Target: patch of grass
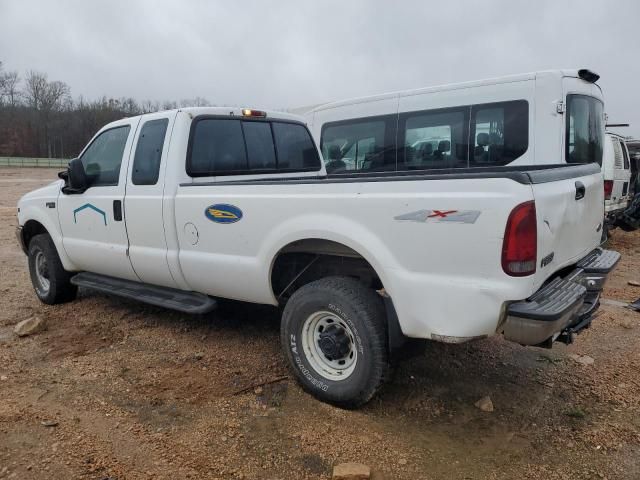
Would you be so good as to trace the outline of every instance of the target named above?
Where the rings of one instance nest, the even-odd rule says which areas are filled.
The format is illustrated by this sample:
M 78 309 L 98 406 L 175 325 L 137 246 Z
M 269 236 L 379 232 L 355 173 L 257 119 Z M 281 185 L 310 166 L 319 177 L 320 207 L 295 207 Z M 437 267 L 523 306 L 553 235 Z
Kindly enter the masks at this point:
M 564 360 L 561 358 L 552 357 L 547 355 L 539 355 L 536 361 L 541 362 L 546 362 L 551 364 L 555 364 L 560 363 Z
M 586 412 L 580 407 L 575 407 L 571 409 L 564 412 L 565 415 L 576 419 L 584 419 L 586 416 Z

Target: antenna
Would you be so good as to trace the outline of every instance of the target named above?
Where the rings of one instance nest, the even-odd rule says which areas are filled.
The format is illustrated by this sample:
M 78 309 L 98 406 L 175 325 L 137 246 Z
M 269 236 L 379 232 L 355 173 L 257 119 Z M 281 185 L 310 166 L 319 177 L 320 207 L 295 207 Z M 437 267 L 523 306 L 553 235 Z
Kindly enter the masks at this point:
M 605 126 L 606 128 L 610 128 L 615 127 L 615 128 L 620 127 L 628 127 L 631 125 L 627 123 L 609 124 L 608 122 Z

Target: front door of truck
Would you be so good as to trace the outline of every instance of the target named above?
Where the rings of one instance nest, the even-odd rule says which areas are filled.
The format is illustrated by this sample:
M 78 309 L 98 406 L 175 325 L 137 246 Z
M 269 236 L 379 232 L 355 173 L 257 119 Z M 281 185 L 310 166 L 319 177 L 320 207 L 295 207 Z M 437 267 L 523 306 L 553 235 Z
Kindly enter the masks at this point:
M 90 187 L 81 194 L 70 194 L 60 193 L 58 214 L 63 237 L 63 244 L 66 252 L 74 264 L 83 270 L 133 280 L 138 280 L 128 255 L 128 240 L 124 216 L 124 203 L 127 169 L 132 145 L 139 119 L 122 120 L 97 134 L 79 157 L 83 165 Z

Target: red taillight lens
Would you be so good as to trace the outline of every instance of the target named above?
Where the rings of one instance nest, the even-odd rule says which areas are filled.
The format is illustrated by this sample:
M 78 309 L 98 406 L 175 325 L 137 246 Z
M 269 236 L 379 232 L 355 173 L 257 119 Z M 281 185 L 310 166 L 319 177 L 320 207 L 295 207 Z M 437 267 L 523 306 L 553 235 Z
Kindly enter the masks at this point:
M 605 180 L 604 183 L 604 194 L 605 200 L 610 200 L 612 194 L 614 182 L 611 180 Z
M 502 267 L 505 273 L 511 276 L 525 276 L 533 274 L 536 270 L 537 254 L 537 226 L 535 202 L 529 201 L 516 206 L 512 211 L 508 218 L 503 242 L 502 257 Z

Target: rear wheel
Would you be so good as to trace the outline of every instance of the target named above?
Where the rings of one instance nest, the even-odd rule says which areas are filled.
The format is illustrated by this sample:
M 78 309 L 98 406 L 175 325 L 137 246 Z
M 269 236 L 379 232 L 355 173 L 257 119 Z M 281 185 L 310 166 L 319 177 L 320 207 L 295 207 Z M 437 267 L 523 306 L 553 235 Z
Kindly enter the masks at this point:
M 43 303 L 50 304 L 55 304 L 67 302 L 72 300 L 76 297 L 77 291 L 77 287 L 70 283 L 71 274 L 64 270 L 56 249 L 51 238 L 48 234 L 38 234 L 29 242 L 28 255 L 29 270 L 32 283 L 37 296 Z
M 292 295 L 284 310 L 281 328 L 281 341 L 293 373 L 303 388 L 321 400 L 346 408 L 355 408 L 369 401 L 379 389 L 388 375 L 389 367 L 386 340 L 385 312 L 382 300 L 375 292 L 356 280 L 346 277 L 329 277 L 304 285 Z

